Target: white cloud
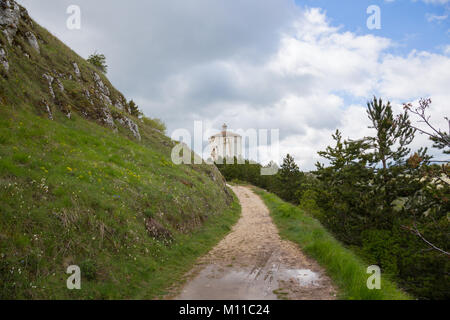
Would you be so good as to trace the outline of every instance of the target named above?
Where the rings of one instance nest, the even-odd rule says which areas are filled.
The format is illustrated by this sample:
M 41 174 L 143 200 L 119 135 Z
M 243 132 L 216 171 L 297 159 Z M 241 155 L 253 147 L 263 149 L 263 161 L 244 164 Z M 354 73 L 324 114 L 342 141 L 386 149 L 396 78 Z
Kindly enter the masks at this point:
M 427 13 L 426 16 L 427 21 L 430 22 L 435 22 L 439 23 L 446 20 L 448 17 L 448 15 L 438 15 Z
M 443 50 L 443 53 L 446 55 L 450 55 L 450 45 L 446 45 Z

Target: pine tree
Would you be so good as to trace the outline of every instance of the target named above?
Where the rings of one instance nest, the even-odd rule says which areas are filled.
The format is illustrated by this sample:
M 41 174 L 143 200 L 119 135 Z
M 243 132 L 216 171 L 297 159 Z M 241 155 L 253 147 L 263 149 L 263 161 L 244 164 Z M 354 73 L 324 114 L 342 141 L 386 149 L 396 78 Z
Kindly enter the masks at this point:
M 279 178 L 278 193 L 284 200 L 296 203 L 298 203 L 298 199 L 296 198 L 296 194 L 298 193 L 301 182 L 302 174 L 299 169 L 298 165 L 295 162 L 294 158 L 289 154 L 283 159 L 283 161 L 279 173 Z
M 287 156 L 283 159 L 283 163 L 281 167 L 281 176 L 288 178 L 289 177 L 296 176 L 300 171 L 298 166 L 295 162 L 294 158 L 289 154 L 287 154 Z
M 130 100 L 129 104 L 128 102 L 129 112 L 130 114 L 136 117 L 138 117 L 143 114 L 142 113 L 139 109 L 139 108 L 133 100 Z
M 374 150 L 371 161 L 375 165 L 381 162 L 382 167 L 385 171 L 388 167 L 390 159 L 396 163 L 403 160 L 410 150 L 407 146 L 411 143 L 414 138 L 415 130 L 411 125 L 407 111 L 394 118 L 393 112 L 390 102 L 384 105 L 382 99 L 377 100 L 375 96 L 373 100 L 367 103 L 368 108 L 367 113 L 372 125 L 368 128 L 372 128 L 376 130 L 376 136 L 366 138 Z

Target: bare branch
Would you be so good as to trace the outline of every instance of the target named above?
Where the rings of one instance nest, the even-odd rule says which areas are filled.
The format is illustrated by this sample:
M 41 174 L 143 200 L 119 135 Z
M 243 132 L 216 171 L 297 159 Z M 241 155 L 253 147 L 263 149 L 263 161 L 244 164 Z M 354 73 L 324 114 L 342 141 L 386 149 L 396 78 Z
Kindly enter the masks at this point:
M 409 227 L 405 226 L 402 226 L 403 228 L 408 230 L 419 237 L 423 241 L 432 248 L 448 256 L 450 256 L 450 253 L 443 250 L 437 247 L 426 239 L 423 236 L 417 228 L 417 227 L 414 221 L 414 228 Z

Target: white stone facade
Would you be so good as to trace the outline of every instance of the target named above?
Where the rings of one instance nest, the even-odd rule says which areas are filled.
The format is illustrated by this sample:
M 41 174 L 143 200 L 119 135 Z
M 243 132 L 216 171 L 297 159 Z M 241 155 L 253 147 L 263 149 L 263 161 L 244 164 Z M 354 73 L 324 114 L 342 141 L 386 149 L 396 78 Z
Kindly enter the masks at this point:
M 239 159 L 242 155 L 242 138 L 240 135 L 227 131 L 227 126 L 228 125 L 224 124 L 221 132 L 209 138 L 209 145 L 211 152 L 211 158 L 213 161 L 217 161 L 220 159 L 233 158 L 235 157 Z

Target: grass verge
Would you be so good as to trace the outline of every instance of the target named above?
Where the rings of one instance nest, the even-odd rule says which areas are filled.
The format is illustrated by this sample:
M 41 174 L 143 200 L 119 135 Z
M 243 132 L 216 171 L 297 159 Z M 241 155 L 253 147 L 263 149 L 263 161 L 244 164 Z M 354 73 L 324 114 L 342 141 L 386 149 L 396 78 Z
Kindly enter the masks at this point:
M 170 160 L 171 140 L 141 123 L 142 141 L 138 143 L 119 132 L 115 133 L 75 114 L 70 120 L 56 112 L 54 122 L 24 110 L 17 110 L 0 104 L 0 299 L 129 299 L 152 298 L 161 295 L 189 269 L 197 257 L 205 253 L 227 232 L 239 215 L 239 206 L 215 167 L 204 165 L 173 165 Z M 81 268 L 81 290 L 67 290 L 67 268 L 72 264 Z
M 274 222 L 278 228 L 281 237 L 289 240 L 299 245 L 302 250 L 309 256 L 317 261 L 321 266 L 325 268 L 327 273 L 332 279 L 339 289 L 339 298 L 351 300 L 405 300 L 412 299 L 407 294 L 398 289 L 394 283 L 382 275 L 381 280 L 381 290 L 369 290 L 366 285 L 367 280 L 370 275 L 366 273 L 367 265 L 352 252 L 346 248 L 329 233 L 318 221 L 295 206 L 285 202 L 276 196 L 253 186 L 253 189 L 263 200 L 268 207 Z

